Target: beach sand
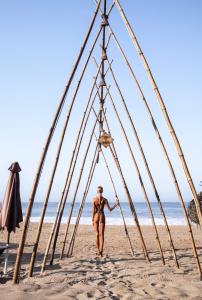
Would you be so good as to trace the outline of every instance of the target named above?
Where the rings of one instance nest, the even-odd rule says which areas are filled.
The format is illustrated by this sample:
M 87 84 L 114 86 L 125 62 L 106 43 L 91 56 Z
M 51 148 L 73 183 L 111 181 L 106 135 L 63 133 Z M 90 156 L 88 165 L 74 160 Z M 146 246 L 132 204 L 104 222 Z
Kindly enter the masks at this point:
M 36 232 L 37 224 L 31 223 L 27 238 L 21 273 L 21 279 L 19 285 L 13 285 L 11 280 L 1 279 L 0 292 L 0 300 L 47 299 L 131 299 L 193 299 L 197 300 L 202 299 L 202 281 L 200 281 L 187 229 L 183 226 L 172 226 L 171 229 L 178 258 L 180 269 L 176 268 L 172 253 L 169 247 L 169 241 L 165 228 L 160 225 L 158 228 L 161 239 L 165 257 L 166 265 L 162 265 L 157 242 L 155 238 L 153 229 L 149 226 L 143 226 L 142 229 L 151 262 L 149 263 L 145 261 L 136 227 L 130 226 L 129 231 L 132 241 L 135 254 L 132 258 L 123 227 L 121 226 L 106 226 L 105 244 L 104 255 L 102 258 L 96 256 L 96 252 L 94 240 L 94 233 L 92 227 L 87 225 L 80 225 L 76 240 L 74 252 L 72 257 L 59 260 L 59 255 L 62 245 L 62 240 L 64 236 L 65 227 L 62 225 L 61 231 L 56 252 L 56 258 L 52 267 L 48 266 L 43 275 L 40 275 L 40 264 L 50 231 L 51 224 L 45 224 L 43 230 L 33 277 L 27 279 L 28 263 Z M 200 248 L 202 237 L 202 231 L 194 226 L 194 235 L 202 263 L 202 248 Z M 16 250 L 12 249 L 9 258 L 9 273 L 11 276 L 15 258 Z M 18 230 L 16 234 L 11 236 L 11 242 L 14 248 L 16 247 L 20 237 L 21 230 Z M 0 237 L 1 242 L 6 239 L 6 234 L 1 232 Z

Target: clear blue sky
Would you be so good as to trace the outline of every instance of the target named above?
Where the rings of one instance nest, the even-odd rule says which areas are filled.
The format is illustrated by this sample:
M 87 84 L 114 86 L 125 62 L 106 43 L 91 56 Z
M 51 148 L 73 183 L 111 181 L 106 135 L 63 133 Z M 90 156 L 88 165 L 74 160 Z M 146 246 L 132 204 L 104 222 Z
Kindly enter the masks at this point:
M 0 194 L 2 199 L 8 177 L 7 169 L 10 163 L 17 160 L 22 167 L 21 180 L 22 201 L 27 201 L 40 156 L 56 107 L 65 85 L 68 74 L 71 70 L 95 8 L 92 0 L 61 1 L 10 1 L 0 2 L 0 135 L 1 144 L 0 151 Z M 199 190 L 199 182 L 202 178 L 201 168 L 202 164 L 202 97 L 201 93 L 202 81 L 202 20 L 201 15 L 202 1 L 175 0 L 163 1 L 158 0 L 126 1 L 120 0 L 123 6 L 150 65 L 180 140 L 197 189 Z M 107 54 L 114 59 L 114 68 L 132 114 L 136 122 L 138 131 L 161 195 L 162 199 L 176 201 L 177 197 L 174 189 L 160 148 L 144 109 L 129 74 L 112 40 Z M 131 41 L 125 29 L 116 7 L 112 12 L 110 22 L 127 54 L 150 104 L 176 169 L 182 191 L 187 201 L 191 196 L 173 145 L 156 99 Z M 57 200 L 60 194 L 74 140 L 96 69 L 92 60 L 79 93 L 67 134 L 57 175 L 51 196 L 51 200 Z M 108 99 L 106 105 L 114 138 L 131 192 L 137 201 L 143 199 L 128 151 L 123 141 L 120 129 L 113 114 L 112 108 Z M 93 195 L 96 185 L 101 184 L 105 187 L 107 197 L 113 201 L 112 189 L 102 162 L 98 166 L 89 196 Z M 37 198 L 37 200 L 43 200 L 48 180 L 50 176 L 51 164 L 59 135 L 59 129 L 48 157 Z M 128 133 L 148 190 L 151 200 L 154 199 L 152 191 L 128 123 L 120 103 L 118 107 Z M 121 198 L 126 200 L 114 163 L 109 161 Z M 99 17 L 86 50 L 85 58 L 99 26 Z M 119 100 L 115 87 L 111 86 L 111 90 L 117 104 Z M 98 44 L 94 56 L 99 60 L 101 51 Z M 87 174 L 84 170 L 84 177 L 78 194 L 81 195 L 83 185 Z M 73 87 L 67 99 L 67 108 L 73 92 Z M 79 70 L 73 83 L 74 88 L 79 76 Z M 75 177 L 71 191 L 72 196 L 75 186 Z M 108 76 L 108 81 L 112 86 L 112 80 Z M 89 168 L 90 157 L 86 163 Z M 84 58 L 80 66 L 84 64 Z M 93 115 L 89 129 L 93 121 Z

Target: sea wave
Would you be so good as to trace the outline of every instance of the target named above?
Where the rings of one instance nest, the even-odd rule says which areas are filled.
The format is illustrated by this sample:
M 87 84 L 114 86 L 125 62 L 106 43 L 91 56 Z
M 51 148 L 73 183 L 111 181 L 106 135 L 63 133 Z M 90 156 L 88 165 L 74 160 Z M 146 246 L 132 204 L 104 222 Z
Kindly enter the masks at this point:
M 187 224 L 183 218 L 173 218 L 171 217 L 167 219 L 169 225 L 178 225 L 182 226 Z M 110 218 L 106 218 L 106 223 L 107 225 L 111 225 L 122 226 L 123 224 L 123 220 L 120 218 L 114 218 L 108 217 Z M 151 226 L 153 224 L 152 223 L 151 219 L 147 218 L 139 218 L 139 221 L 140 225 L 147 225 Z M 85 225 L 91 225 L 92 223 L 92 221 L 90 217 L 82 217 L 80 221 L 80 224 Z M 124 219 L 127 225 L 135 225 L 134 219 L 129 217 Z M 55 219 L 55 217 L 45 217 L 44 222 L 45 223 L 54 223 Z M 163 219 L 161 218 L 155 218 L 156 225 L 165 225 Z M 31 217 L 31 222 L 38 223 L 40 218 L 38 217 Z M 61 222 L 62 224 L 66 224 L 67 223 L 67 219 L 63 217 Z M 75 224 L 76 220 L 76 219 L 74 216 L 71 221 L 71 224 Z

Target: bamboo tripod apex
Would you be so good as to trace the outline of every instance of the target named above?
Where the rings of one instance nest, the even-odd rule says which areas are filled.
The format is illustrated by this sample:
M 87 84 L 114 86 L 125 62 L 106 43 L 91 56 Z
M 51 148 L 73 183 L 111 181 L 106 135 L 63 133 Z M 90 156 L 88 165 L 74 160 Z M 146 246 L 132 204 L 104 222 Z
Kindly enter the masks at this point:
M 165 264 L 165 254 L 156 223 L 153 209 L 150 202 L 150 196 L 139 166 L 136 155 L 136 151 L 133 150 L 131 137 L 129 138 L 118 108 L 112 96 L 111 90 L 107 82 L 110 75 L 116 90 L 119 100 L 123 105 L 133 133 L 133 137 L 137 143 L 139 152 L 141 156 L 166 229 L 176 268 L 180 267 L 176 250 L 161 198 L 148 161 L 135 125 L 134 118 L 129 107 L 116 77 L 108 51 L 112 38 L 127 66 L 147 113 L 161 147 L 183 211 L 199 274 L 202 279 L 202 270 L 192 229 L 174 168 L 160 132 L 157 126 L 149 105 L 133 69 L 120 43 L 111 26 L 110 15 L 116 7 L 119 13 L 143 64 L 146 73 L 156 96 L 177 151 L 189 187 L 193 195 L 200 225 L 202 225 L 202 214 L 197 193 L 180 144 L 163 100 L 146 59 L 133 30 L 119 1 L 93 0 L 96 5 L 95 11 L 78 55 L 60 100 L 43 149 L 32 188 L 24 221 L 24 225 L 16 259 L 13 278 L 13 283 L 19 282 L 22 257 L 24 253 L 26 238 L 29 233 L 29 225 L 33 206 L 48 152 L 52 145 L 52 140 L 59 121 L 62 117 L 62 112 L 65 111 L 65 116 L 49 181 L 42 208 L 31 256 L 28 276 L 33 276 L 34 269 L 44 221 L 59 163 L 64 142 L 67 135 L 67 130 L 71 125 L 70 117 L 86 74 L 97 44 L 101 43 L 101 53 L 99 53 L 100 62 L 93 58 L 97 68 L 97 72 L 93 79 L 93 83 L 89 93 L 83 114 L 80 121 L 75 143 L 72 143 L 72 156 L 67 158 L 68 166 L 62 191 L 59 197 L 57 210 L 41 265 L 41 273 L 44 272 L 50 255 L 49 265 L 53 265 L 60 233 L 62 218 L 66 217 L 66 225 L 60 258 L 63 259 L 67 247 L 67 257 L 73 254 L 76 237 L 80 221 L 94 175 L 99 165 L 99 156 L 101 155 L 113 189 L 115 197 L 119 203 L 119 208 L 124 230 L 131 254 L 134 257 L 135 251 L 127 226 L 121 202 L 112 173 L 105 155 L 106 151 L 110 155 L 119 175 L 137 231 L 146 262 L 151 262 L 146 243 L 136 209 L 136 204 L 129 189 L 121 160 L 116 149 L 117 141 L 113 138 L 106 111 L 106 101 L 111 102 L 114 114 L 120 127 L 132 161 L 131 171 L 137 178 L 150 214 L 154 234 L 159 250 L 159 255 L 164 266 Z M 65 106 L 70 88 L 73 84 L 75 75 L 79 68 L 100 12 L 101 17 L 99 20 L 100 26 L 90 48 L 87 58 L 84 62 L 79 79 L 69 105 L 67 112 Z M 88 174 L 78 210 L 75 224 L 70 235 L 70 226 L 77 196 L 84 173 L 86 169 Z M 84 135 L 89 125 L 91 127 L 88 142 L 83 153 Z M 79 159 L 81 163 L 81 168 L 74 187 L 72 182 L 75 176 Z M 87 162 L 90 151 L 94 146 L 94 154 L 88 169 Z M 64 215 L 67 202 L 71 205 L 67 216 Z M 69 190 L 74 189 L 73 198 L 70 203 Z M 94 110 L 95 102 L 99 107 L 98 111 Z M 90 122 L 93 115 L 94 121 L 93 126 Z

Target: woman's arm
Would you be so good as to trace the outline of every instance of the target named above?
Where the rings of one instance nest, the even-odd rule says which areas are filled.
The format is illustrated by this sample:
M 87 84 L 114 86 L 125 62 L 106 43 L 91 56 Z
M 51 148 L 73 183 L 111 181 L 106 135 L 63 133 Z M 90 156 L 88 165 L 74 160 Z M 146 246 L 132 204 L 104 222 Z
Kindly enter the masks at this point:
M 105 204 L 107 208 L 110 212 L 119 205 L 118 200 L 117 203 L 112 207 L 110 207 L 108 202 L 106 198 L 105 200 Z

